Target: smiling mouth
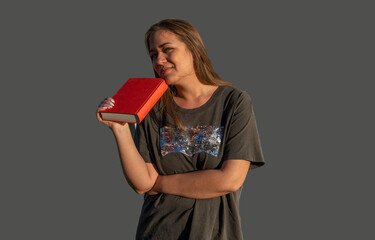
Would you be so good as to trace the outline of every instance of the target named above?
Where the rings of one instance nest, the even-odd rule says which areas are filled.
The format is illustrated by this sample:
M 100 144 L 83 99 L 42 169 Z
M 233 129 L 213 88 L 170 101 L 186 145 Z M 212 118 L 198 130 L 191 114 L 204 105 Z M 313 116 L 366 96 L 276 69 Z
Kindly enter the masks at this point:
M 160 72 L 161 75 L 165 75 L 166 73 L 170 71 L 171 68 L 169 67 L 164 67 L 166 68 L 162 68 Z

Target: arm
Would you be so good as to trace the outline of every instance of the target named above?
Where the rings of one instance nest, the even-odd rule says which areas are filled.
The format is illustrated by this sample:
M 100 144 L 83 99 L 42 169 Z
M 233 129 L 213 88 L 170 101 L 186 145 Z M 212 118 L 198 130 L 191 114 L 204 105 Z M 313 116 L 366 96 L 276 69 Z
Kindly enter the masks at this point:
M 129 127 L 127 123 L 124 124 L 108 121 L 103 120 L 100 115 L 98 111 L 102 109 L 108 108 L 114 105 L 113 101 L 109 98 L 103 101 L 96 112 L 97 118 L 99 121 L 109 127 L 112 131 L 115 137 L 122 166 L 125 177 L 129 184 L 137 193 L 141 194 L 146 192 L 150 190 L 154 185 L 158 175 L 158 173 L 155 167 L 152 163 L 145 163 L 142 157 L 139 153 L 134 143 Z
M 242 185 L 245 179 L 250 166 L 250 160 L 255 163 L 252 167 L 260 166 L 264 164 L 263 156 L 260 144 L 256 122 L 250 97 L 246 92 L 238 91 L 234 94 L 231 110 L 231 120 L 228 126 L 228 135 L 225 144 L 223 159 L 232 159 L 230 160 L 225 160 L 221 168 L 216 170 L 204 170 L 188 173 L 164 176 L 159 176 L 151 193 L 160 192 L 177 195 L 185 197 L 198 199 L 216 197 L 238 190 Z
M 160 192 L 190 198 L 201 199 L 217 197 L 236 191 L 240 188 L 245 180 L 250 165 L 250 161 L 244 160 L 226 160 L 220 169 L 201 170 L 193 172 L 170 175 L 159 175 L 155 184 L 150 193 L 155 193 Z
M 126 179 L 129 184 L 138 194 L 142 194 L 148 191 L 153 187 L 158 176 L 158 173 L 154 164 L 150 163 L 145 163 L 142 157 L 139 153 L 136 147 L 132 138 L 130 130 L 127 123 L 125 129 L 118 129 L 116 128 L 112 129 L 114 135 L 116 140 L 119 154 L 122 165 L 123 170 Z

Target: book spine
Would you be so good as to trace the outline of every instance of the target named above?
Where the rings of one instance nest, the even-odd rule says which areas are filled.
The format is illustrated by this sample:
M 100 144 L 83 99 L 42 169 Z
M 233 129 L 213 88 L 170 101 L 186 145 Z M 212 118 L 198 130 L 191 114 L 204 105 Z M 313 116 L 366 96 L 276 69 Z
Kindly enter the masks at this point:
M 144 103 L 140 108 L 137 113 L 137 114 L 139 118 L 139 122 L 141 122 L 148 113 L 153 107 L 156 103 L 161 97 L 166 90 L 168 89 L 168 85 L 163 81 L 162 81 L 157 88 L 155 88 L 154 92 L 150 94 L 149 98 Z

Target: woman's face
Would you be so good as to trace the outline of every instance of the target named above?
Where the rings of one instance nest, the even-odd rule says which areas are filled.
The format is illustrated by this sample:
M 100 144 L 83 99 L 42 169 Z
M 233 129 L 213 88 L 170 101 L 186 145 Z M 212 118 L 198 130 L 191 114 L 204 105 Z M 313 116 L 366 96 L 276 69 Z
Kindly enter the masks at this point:
M 159 30 L 152 34 L 149 41 L 150 51 L 149 53 L 151 57 L 154 69 L 158 74 L 162 78 L 166 80 L 168 84 L 173 85 L 187 83 L 194 78 L 196 79 L 196 76 L 193 64 L 193 58 L 191 53 L 184 42 L 180 41 L 177 36 L 173 33 L 169 31 L 165 30 Z

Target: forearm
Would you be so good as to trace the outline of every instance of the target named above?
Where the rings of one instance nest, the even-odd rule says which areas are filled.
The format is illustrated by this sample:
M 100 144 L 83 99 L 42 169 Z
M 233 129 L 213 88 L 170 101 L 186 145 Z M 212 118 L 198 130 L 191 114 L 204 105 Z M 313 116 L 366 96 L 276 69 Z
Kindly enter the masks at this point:
M 238 190 L 243 185 L 250 165 L 250 161 L 238 159 L 236 160 L 226 160 L 220 169 L 201 170 L 187 173 L 168 175 L 159 175 L 155 184 L 152 190 L 152 193 L 159 192 L 191 198 L 200 199 L 211 198 L 221 196 Z
M 168 175 L 160 175 L 157 180 L 154 189 L 157 192 L 163 192 L 163 193 L 181 196 L 189 198 L 199 199 L 203 199 L 216 197 L 224 195 L 236 190 L 230 184 L 230 180 L 226 178 L 225 173 L 220 170 L 202 170 L 188 173 Z
M 129 184 L 137 193 L 141 194 L 148 191 L 153 187 L 158 175 L 157 170 L 153 169 L 152 164 L 146 164 L 142 157 L 139 153 L 136 147 L 132 138 L 131 133 L 128 127 L 127 127 L 120 130 L 112 129 L 114 135 L 116 140 L 119 154 L 122 165 L 123 171 L 127 180 Z

